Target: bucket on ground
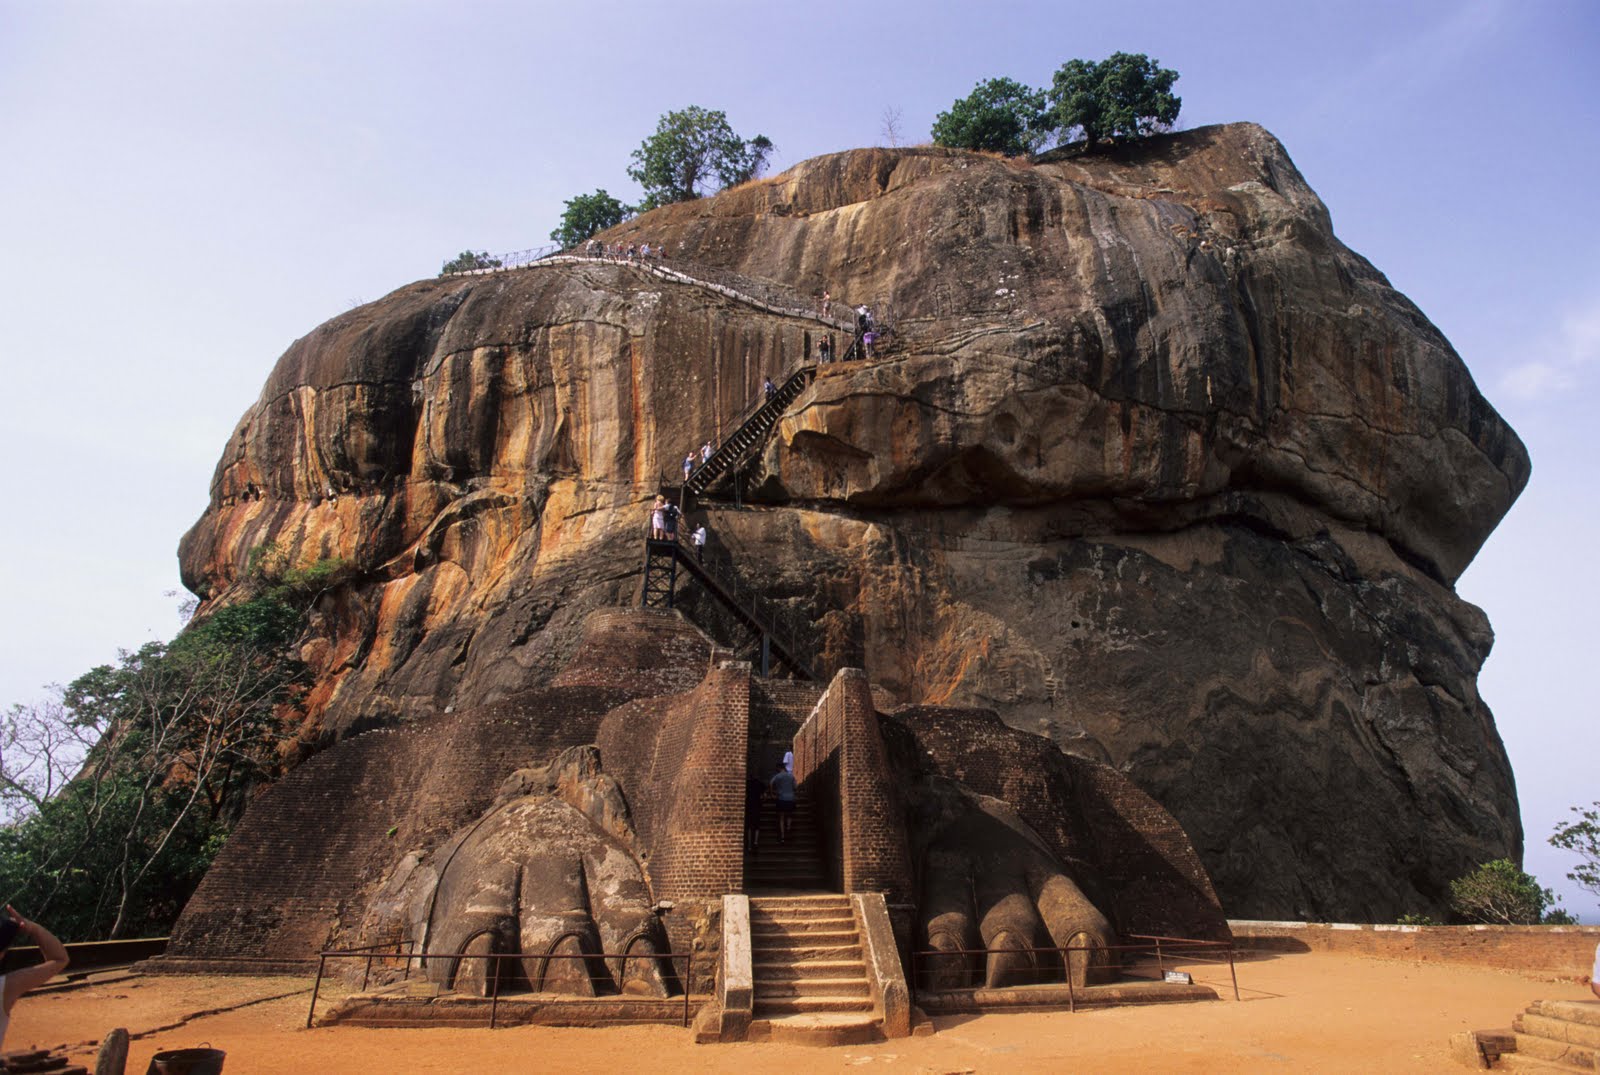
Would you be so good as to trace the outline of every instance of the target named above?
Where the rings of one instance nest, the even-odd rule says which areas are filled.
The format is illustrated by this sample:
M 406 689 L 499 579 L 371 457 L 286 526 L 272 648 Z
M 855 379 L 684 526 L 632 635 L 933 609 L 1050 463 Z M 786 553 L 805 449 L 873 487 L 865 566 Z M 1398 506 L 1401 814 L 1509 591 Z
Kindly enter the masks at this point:
M 221 1075 L 225 1056 L 224 1050 L 205 1047 L 159 1051 L 153 1056 L 145 1075 Z

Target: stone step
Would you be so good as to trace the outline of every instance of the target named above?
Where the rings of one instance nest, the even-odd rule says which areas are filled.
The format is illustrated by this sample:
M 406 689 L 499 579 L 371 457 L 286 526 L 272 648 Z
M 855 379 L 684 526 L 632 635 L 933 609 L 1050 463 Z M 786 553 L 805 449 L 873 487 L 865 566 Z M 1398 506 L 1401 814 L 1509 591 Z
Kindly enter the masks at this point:
M 1519 1032 L 1516 1036 L 1518 1055 L 1546 1061 L 1562 1063 L 1584 1070 L 1596 1070 L 1596 1052 L 1594 1048 L 1557 1041 L 1534 1035 Z
M 816 908 L 838 908 L 840 915 L 848 913 L 852 905 L 849 896 L 833 892 L 810 895 L 801 895 L 762 897 L 751 900 L 752 913 L 769 913 L 781 910 Z
M 853 938 L 849 943 L 811 943 L 763 948 L 752 946 L 753 962 L 782 962 L 798 964 L 814 961 L 832 962 L 863 959 L 863 951 L 858 939 Z
M 779 1016 L 752 1020 L 748 1040 L 752 1042 L 766 1042 L 817 1047 L 866 1044 L 882 1040 L 880 1023 L 876 1015 L 856 1013 L 817 1013 Z
M 1561 1042 L 1593 1048 L 1600 1048 L 1600 1025 L 1593 1025 L 1534 1013 L 1530 1011 L 1516 1016 L 1512 1025 L 1516 1031 Z
M 834 947 L 857 944 L 859 940 L 857 930 L 853 928 L 848 930 L 826 931 L 752 931 L 752 951 L 778 951 L 802 947 Z
M 756 1003 L 767 1001 L 788 999 L 807 1000 L 841 997 L 859 997 L 870 998 L 870 985 L 863 975 L 859 978 L 788 980 L 790 981 L 756 979 L 755 986 Z
M 757 996 L 753 1005 L 755 1017 L 768 1017 L 776 1015 L 833 1012 L 871 1012 L 874 1005 L 870 997 L 763 998 Z
M 854 922 L 854 916 L 849 905 L 825 905 L 814 907 L 784 907 L 767 910 L 763 909 L 752 909 L 751 922 L 774 923 L 828 921 L 840 920 Z
M 1527 1009 L 1529 1013 L 1586 1025 L 1600 1027 L 1600 1004 L 1593 1001 L 1558 1001 L 1542 1000 L 1536 1002 Z
M 1548 1061 L 1521 1055 L 1516 1052 L 1508 1052 L 1500 1055 L 1493 1065 L 1494 1070 L 1523 1072 L 1532 1075 L 1539 1073 L 1543 1075 L 1570 1075 L 1591 1070 L 1571 1065 Z
M 854 932 L 857 926 L 854 916 L 812 916 L 801 913 L 783 913 L 779 916 L 751 914 L 752 933 L 756 935 L 771 933 L 787 934 L 805 932 Z
M 757 981 L 800 980 L 814 978 L 827 978 L 866 977 L 865 963 L 861 960 L 812 960 L 796 962 L 786 961 L 756 962 L 752 964 L 754 977 Z

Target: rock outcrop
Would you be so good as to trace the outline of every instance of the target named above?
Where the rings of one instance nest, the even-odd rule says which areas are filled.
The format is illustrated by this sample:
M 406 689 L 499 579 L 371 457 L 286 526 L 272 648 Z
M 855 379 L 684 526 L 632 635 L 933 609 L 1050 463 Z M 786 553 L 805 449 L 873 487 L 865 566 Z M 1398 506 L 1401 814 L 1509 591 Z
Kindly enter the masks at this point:
M 896 329 L 877 359 L 831 365 L 790 409 L 732 499 L 705 497 L 691 515 L 709 522 L 713 552 L 779 607 L 822 669 L 859 664 L 900 703 L 980 706 L 1125 772 L 1175 814 L 1194 841 L 1231 916 L 1377 919 L 1441 906 L 1447 881 L 1483 860 L 1522 851 L 1512 772 L 1475 682 L 1492 633 L 1452 584 L 1528 480 L 1528 457 L 1439 332 L 1369 264 L 1335 239 L 1327 211 L 1265 130 L 1237 125 L 1185 132 L 1110 151 L 1031 164 L 942 149 L 864 150 L 823 157 L 716 197 L 647 213 L 603 238 L 664 243 L 669 266 L 725 281 L 737 274 L 873 307 Z M 274 540 L 300 560 L 345 558 L 358 574 L 321 598 L 304 656 L 318 672 L 312 733 L 323 737 L 499 700 L 548 682 L 573 650 L 586 612 L 636 599 L 646 504 L 689 449 L 728 427 L 761 389 L 807 360 L 829 326 L 624 264 L 561 264 L 415 283 L 326 323 L 288 349 L 223 453 L 207 511 L 180 548 L 185 581 L 211 605 L 230 599 L 253 547 Z

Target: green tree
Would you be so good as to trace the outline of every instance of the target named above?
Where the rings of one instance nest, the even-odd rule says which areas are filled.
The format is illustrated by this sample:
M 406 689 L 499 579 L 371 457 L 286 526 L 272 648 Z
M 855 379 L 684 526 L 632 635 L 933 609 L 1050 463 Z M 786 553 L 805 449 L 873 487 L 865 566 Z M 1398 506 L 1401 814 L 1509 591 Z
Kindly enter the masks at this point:
M 933 140 L 937 145 L 1003 153 L 1009 157 L 1033 153 L 1047 136 L 1052 125 L 1044 91 L 1033 89 L 1007 78 L 995 78 L 979 83 L 971 94 L 954 102 L 949 111 L 939 113 L 932 129 Z
M 1179 75 L 1175 70 L 1164 69 L 1146 55 L 1117 52 L 1100 63 L 1073 59 L 1056 71 L 1048 96 L 1053 113 L 1053 125 L 1063 131 L 1081 128 L 1089 148 L 1106 139 L 1144 136 L 1171 125 L 1179 114 L 1182 99 L 1170 92 Z
M 344 562 L 330 559 L 295 568 L 274 544 L 253 549 L 235 602 L 194 621 L 171 643 L 150 643 L 72 681 L 52 704 L 12 708 L 1 730 L 0 791 L 11 819 L 0 827 L 0 897 L 21 901 L 73 939 L 94 939 L 168 930 L 242 811 L 251 789 L 281 771 L 284 745 L 299 722 L 306 670 L 292 652 L 310 607 L 320 595 L 354 573 Z
M 560 225 L 550 233 L 550 238 L 560 243 L 563 248 L 569 249 L 585 241 L 598 232 L 614 226 L 625 220 L 631 209 L 602 189 L 598 189 L 592 194 L 580 194 L 566 201 Z
M 646 196 L 639 209 L 646 210 L 665 204 L 695 199 L 712 190 L 713 181 L 725 188 L 757 177 L 775 146 L 763 134 L 747 140 L 734 133 L 724 113 L 694 106 L 662 115 L 655 133 L 644 140 L 632 156 L 634 163 L 626 173 L 643 188 Z
M 1546 908 L 1555 901 L 1552 891 L 1540 887 L 1535 878 L 1523 871 L 1507 858 L 1486 863 L 1470 873 L 1450 882 L 1450 899 L 1452 910 L 1470 922 L 1494 924 L 1538 924 L 1544 919 Z
M 466 250 L 454 258 L 445 262 L 440 271 L 440 276 L 479 269 L 498 267 L 503 263 L 486 252 L 477 252 Z
M 1549 841 L 1552 846 L 1576 853 L 1580 859 L 1579 866 L 1565 876 L 1592 892 L 1600 896 L 1600 801 L 1596 801 L 1588 808 L 1572 807 L 1571 812 L 1577 815 L 1576 819 L 1558 825 Z

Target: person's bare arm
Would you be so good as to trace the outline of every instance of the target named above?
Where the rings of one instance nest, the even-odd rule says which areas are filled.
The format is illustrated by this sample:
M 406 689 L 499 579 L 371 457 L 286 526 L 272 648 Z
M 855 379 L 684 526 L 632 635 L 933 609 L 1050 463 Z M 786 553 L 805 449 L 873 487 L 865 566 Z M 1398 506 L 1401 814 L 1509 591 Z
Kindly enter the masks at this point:
M 38 946 L 44 961 L 6 974 L 3 1001 L 5 1011 L 9 1013 L 16 1000 L 25 993 L 46 983 L 66 968 L 70 960 L 64 945 L 45 927 L 26 920 L 7 904 L 6 913 L 18 922 L 19 933 L 29 935 Z

